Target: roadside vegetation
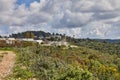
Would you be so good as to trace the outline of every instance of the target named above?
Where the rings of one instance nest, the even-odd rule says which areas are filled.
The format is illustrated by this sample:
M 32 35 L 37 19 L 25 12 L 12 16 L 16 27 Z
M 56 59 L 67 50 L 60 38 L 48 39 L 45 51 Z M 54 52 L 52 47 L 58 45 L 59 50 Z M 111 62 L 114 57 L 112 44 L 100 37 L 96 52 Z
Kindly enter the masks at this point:
M 2 47 L 1 49 L 0 47 L 0 51 L 13 51 L 15 49 L 11 47 Z

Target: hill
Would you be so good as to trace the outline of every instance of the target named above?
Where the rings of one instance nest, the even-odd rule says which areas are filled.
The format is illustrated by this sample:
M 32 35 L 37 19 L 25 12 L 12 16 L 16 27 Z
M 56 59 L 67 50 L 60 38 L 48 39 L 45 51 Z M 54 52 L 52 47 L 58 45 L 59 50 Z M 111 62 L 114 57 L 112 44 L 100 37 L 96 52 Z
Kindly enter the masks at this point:
M 98 39 L 100 40 L 92 39 L 75 39 L 69 42 L 72 42 L 70 43 L 78 46 L 80 46 L 88 48 L 95 50 L 97 50 L 104 53 L 115 54 L 117 54 L 120 58 L 120 42 L 119 44 L 120 40 L 102 40 Z
M 11 34 L 10 37 L 17 38 L 25 38 L 27 33 L 33 33 L 35 35 L 33 36 L 40 37 L 48 37 L 52 35 L 51 33 L 42 31 L 28 31 L 19 33 L 13 34 Z
M 105 42 L 114 43 L 120 43 L 120 39 L 93 39 L 101 42 Z

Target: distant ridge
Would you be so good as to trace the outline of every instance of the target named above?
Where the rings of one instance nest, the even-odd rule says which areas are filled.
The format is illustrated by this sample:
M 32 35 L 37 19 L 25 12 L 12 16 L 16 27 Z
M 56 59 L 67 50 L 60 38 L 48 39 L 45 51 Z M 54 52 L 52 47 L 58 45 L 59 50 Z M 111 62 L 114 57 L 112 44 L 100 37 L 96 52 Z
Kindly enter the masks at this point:
M 52 33 L 41 31 L 27 31 L 19 33 L 9 35 L 9 37 L 18 38 L 25 38 L 27 33 L 33 33 L 35 37 L 50 37 L 54 35 L 63 35 L 61 34 L 56 33 Z
M 33 33 L 35 37 L 39 38 L 40 37 L 44 37 L 42 38 L 46 37 L 57 36 L 55 35 L 60 36 L 66 36 L 67 40 L 69 41 L 70 40 L 89 40 L 101 42 L 115 43 L 120 43 L 120 39 L 93 39 L 87 38 L 81 39 L 83 38 L 74 39 L 76 38 L 73 39 L 73 37 L 67 36 L 64 34 L 57 33 L 53 33 L 42 31 L 27 31 L 19 33 L 9 35 L 9 37 L 18 38 L 26 38 L 26 35 L 28 32 Z
M 105 42 L 114 43 L 120 43 L 120 39 L 94 39 L 101 42 Z

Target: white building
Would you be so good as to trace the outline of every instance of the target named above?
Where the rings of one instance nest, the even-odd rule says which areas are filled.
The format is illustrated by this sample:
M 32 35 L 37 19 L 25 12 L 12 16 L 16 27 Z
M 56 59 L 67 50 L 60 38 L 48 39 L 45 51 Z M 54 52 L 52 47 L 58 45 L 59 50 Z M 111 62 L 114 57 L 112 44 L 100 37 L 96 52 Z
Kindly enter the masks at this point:
M 48 43 L 51 45 L 60 46 L 62 45 L 67 46 L 69 45 L 68 42 L 64 41 L 53 41 Z
M 33 42 L 35 40 L 31 38 L 22 38 L 17 40 L 24 41 L 29 41 Z
M 35 42 L 40 44 L 44 41 L 42 40 L 35 40 L 32 38 L 22 38 L 17 40 L 24 41 Z
M 44 41 L 42 40 L 36 40 L 34 41 L 40 44 Z
M 7 44 L 14 44 L 16 39 L 14 38 L 6 38 L 6 40 L 5 40 Z
M 6 38 L 0 38 L 0 40 L 6 40 Z

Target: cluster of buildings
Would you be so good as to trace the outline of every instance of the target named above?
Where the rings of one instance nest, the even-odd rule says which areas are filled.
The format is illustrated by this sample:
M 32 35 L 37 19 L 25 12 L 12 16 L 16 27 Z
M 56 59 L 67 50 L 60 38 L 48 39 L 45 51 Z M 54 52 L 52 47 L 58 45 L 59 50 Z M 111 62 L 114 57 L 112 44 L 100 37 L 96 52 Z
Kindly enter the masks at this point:
M 11 38 L 0 38 L 0 41 L 3 41 L 7 43 L 8 44 L 14 44 L 16 40 L 17 41 L 20 41 L 33 42 L 43 45 L 52 46 L 59 46 L 63 45 L 68 46 L 68 42 L 64 41 L 66 40 L 59 41 L 55 41 L 43 40 L 42 39 L 36 40 L 32 38 L 17 38 L 19 39 Z

